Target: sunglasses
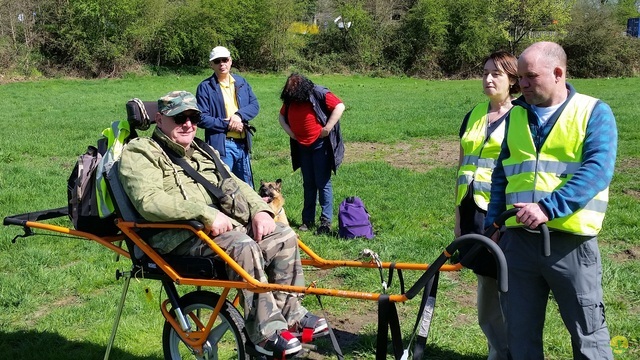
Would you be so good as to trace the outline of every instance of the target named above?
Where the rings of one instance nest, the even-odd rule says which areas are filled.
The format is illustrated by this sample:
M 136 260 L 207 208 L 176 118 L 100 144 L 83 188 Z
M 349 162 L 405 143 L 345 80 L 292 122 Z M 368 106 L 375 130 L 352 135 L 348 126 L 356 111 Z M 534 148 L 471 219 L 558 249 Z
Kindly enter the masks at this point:
M 226 57 L 227 58 L 217 58 L 213 60 L 213 63 L 217 65 L 221 63 L 225 63 L 229 62 L 230 58 Z
M 192 125 L 197 125 L 201 120 L 200 113 L 196 113 L 187 115 L 187 114 L 182 113 L 172 117 L 173 121 L 178 125 L 182 125 L 186 123 L 188 119 L 190 121 Z

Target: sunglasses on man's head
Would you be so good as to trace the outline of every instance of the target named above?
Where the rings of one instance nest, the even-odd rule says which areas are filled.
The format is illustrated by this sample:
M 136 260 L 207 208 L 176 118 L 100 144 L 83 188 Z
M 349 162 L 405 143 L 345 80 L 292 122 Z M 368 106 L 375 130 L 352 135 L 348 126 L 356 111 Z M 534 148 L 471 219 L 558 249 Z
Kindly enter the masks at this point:
M 186 123 L 187 120 L 191 120 L 190 121 L 192 125 L 197 125 L 201 120 L 200 113 L 196 113 L 188 114 L 181 113 L 177 115 L 172 117 L 174 122 L 178 125 L 182 125 Z
M 213 63 L 217 65 L 221 63 L 226 63 L 231 59 L 227 57 L 225 58 L 217 58 L 213 60 Z

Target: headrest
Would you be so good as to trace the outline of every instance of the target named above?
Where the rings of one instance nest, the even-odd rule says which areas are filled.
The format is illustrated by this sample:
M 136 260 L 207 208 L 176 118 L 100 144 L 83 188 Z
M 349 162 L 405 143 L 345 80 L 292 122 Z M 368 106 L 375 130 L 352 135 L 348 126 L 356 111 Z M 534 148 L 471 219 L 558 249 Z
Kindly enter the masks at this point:
M 130 100 L 126 103 L 127 119 L 131 127 L 143 131 L 148 129 L 150 125 L 154 123 L 155 114 L 157 113 L 158 109 L 157 101 L 141 101 L 138 97 Z

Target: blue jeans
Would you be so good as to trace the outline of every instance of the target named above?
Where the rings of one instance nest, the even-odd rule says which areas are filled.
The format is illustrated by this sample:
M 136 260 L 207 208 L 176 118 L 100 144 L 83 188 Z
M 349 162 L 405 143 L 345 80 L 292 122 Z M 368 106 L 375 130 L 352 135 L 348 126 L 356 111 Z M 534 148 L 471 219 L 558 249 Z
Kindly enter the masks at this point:
M 226 156 L 221 157 L 223 161 L 231 170 L 236 176 L 254 188 L 253 179 L 250 162 L 249 154 L 247 150 L 247 146 L 244 140 L 238 141 L 231 140 L 227 138 L 225 141 Z
M 331 222 L 333 211 L 333 199 L 331 179 L 331 155 L 332 151 L 328 138 L 319 138 L 314 143 L 309 146 L 298 144 L 300 152 L 301 167 L 301 171 L 303 179 L 304 203 L 302 213 L 302 219 L 303 223 L 311 224 L 315 223 L 316 199 L 319 199 L 321 210 L 321 219 Z

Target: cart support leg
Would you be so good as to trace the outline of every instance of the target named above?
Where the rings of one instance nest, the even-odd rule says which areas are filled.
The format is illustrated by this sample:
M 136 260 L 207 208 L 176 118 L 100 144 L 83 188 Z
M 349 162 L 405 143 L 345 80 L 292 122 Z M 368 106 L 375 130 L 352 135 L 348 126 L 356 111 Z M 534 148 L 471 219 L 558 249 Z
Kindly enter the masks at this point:
M 128 289 L 130 282 L 131 276 L 131 272 L 126 272 L 122 275 L 124 275 L 124 282 L 123 289 L 120 300 L 117 310 L 116 315 L 112 329 L 111 335 L 105 353 L 104 360 L 108 360 L 112 346 L 114 342 L 116 333 L 118 328 Z

